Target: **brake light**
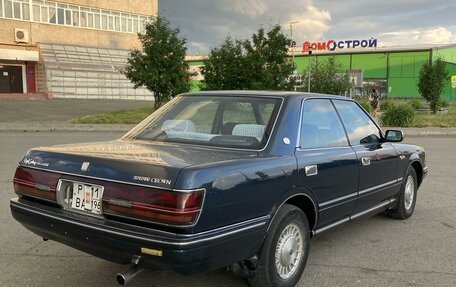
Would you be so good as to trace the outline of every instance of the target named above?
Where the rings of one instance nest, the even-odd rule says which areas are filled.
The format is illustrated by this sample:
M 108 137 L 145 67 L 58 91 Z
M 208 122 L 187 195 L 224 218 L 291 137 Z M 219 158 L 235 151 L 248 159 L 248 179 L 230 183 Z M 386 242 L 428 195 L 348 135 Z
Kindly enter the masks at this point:
M 56 202 L 56 187 L 60 174 L 44 171 L 26 168 L 22 167 L 17 167 L 13 180 L 14 188 L 16 193 L 20 195 L 30 196 Z
M 204 189 L 191 190 L 187 191 L 168 191 L 135 186 L 127 186 L 110 185 L 105 187 L 105 193 L 103 197 L 103 212 L 106 214 L 119 215 L 144 220 L 176 225 L 190 225 L 195 223 L 201 211 L 204 197 Z

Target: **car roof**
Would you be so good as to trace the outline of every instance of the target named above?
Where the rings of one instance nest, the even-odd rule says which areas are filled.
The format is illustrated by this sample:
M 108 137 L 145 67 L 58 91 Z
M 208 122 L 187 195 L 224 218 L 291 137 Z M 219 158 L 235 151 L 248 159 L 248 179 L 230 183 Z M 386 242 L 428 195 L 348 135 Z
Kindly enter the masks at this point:
M 221 91 L 208 91 L 192 92 L 181 94 L 187 96 L 241 96 L 239 97 L 245 96 L 278 97 L 286 98 L 287 97 L 315 98 L 330 98 L 347 100 L 349 98 L 342 96 L 325 94 L 315 93 L 298 92 L 286 91 L 263 91 L 241 90 L 225 90 Z

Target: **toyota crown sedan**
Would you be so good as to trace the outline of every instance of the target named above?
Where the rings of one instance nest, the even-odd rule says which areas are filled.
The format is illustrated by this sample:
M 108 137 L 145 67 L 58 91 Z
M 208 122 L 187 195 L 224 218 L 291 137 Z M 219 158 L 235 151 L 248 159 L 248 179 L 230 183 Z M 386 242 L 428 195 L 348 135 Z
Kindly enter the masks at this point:
M 252 286 L 293 286 L 299 281 L 306 264 L 311 238 L 342 224 L 363 216 L 384 212 L 393 218 L 406 219 L 413 214 L 419 188 L 427 171 L 424 149 L 418 146 L 401 144 L 403 133 L 396 130 L 383 131 L 357 102 L 345 97 L 318 94 L 279 92 L 218 91 L 185 94 L 179 95 L 151 115 L 121 138 L 113 141 L 31 148 L 21 160 L 14 176 L 14 189 L 18 196 L 10 201 L 12 216 L 25 227 L 46 240 L 50 239 L 107 260 L 128 265 L 117 276 L 118 283 L 125 284 L 143 269 L 162 269 L 190 275 L 225 267 L 247 278 Z

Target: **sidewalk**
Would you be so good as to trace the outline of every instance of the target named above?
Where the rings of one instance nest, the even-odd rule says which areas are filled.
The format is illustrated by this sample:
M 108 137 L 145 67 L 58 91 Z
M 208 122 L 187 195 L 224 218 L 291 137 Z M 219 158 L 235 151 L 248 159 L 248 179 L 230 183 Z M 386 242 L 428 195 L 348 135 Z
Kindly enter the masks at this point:
M 82 132 L 126 132 L 136 125 L 102 124 L 72 124 L 67 121 L 85 115 L 129 109 L 138 108 L 153 104 L 153 102 L 147 101 L 125 100 L 43 100 L 41 101 L 0 101 L 0 132 L 69 132 L 73 131 Z M 392 129 L 398 129 L 403 131 L 406 137 L 439 136 L 456 136 L 456 128 L 396 128 L 384 127 L 383 130 Z

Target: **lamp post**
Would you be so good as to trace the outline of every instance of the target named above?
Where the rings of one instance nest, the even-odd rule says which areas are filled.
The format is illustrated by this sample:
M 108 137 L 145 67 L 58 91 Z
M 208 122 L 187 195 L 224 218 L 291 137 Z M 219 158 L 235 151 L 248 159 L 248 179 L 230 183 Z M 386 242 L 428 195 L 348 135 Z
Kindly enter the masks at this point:
M 308 80 L 308 92 L 310 93 L 311 76 L 311 61 L 312 49 L 310 46 L 308 50 L 309 56 L 309 63 Z
M 300 22 L 298 21 L 294 21 L 290 22 L 291 41 L 291 47 L 292 57 L 292 61 L 293 69 L 295 69 L 294 62 L 294 50 L 295 44 L 293 36 L 293 24 L 296 24 Z

